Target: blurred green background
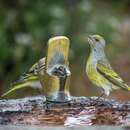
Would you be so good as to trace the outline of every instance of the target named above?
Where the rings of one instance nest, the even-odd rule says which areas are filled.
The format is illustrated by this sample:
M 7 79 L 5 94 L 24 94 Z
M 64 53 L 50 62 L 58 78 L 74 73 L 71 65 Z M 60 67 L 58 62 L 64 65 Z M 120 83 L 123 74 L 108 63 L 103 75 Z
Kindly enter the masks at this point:
M 85 69 L 86 61 L 89 55 L 90 49 L 87 40 L 87 36 L 90 34 L 99 34 L 103 36 L 106 40 L 107 44 L 106 50 L 107 56 L 111 62 L 114 69 L 123 77 L 126 82 L 130 85 L 130 12 L 130 0 L 99 0 L 101 1 L 93 0 L 36 0 L 0 0 L 0 92 L 1 94 L 10 88 L 9 84 L 13 81 L 19 77 L 19 75 L 28 70 L 30 66 L 41 58 L 45 56 L 46 52 L 47 41 L 51 37 L 59 35 L 64 35 L 70 38 L 71 43 L 70 58 L 70 65 L 72 73 L 71 83 L 70 90 L 72 95 L 77 96 L 91 96 L 100 94 L 100 90 L 96 89 L 90 82 L 87 77 L 85 73 Z M 32 95 L 38 93 L 29 89 L 23 89 L 15 93 L 15 97 L 16 96 Z M 126 99 L 130 99 L 130 94 L 126 92 L 119 91 L 114 94 L 117 98 Z

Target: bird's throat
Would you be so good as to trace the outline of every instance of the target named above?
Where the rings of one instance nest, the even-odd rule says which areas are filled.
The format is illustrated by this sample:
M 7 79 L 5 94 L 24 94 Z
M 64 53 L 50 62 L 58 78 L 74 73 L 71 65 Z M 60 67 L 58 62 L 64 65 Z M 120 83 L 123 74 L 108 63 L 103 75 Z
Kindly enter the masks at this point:
M 105 58 L 105 56 L 104 49 L 92 49 L 91 54 L 92 58 L 94 58 L 96 60 L 101 60 L 101 59 Z

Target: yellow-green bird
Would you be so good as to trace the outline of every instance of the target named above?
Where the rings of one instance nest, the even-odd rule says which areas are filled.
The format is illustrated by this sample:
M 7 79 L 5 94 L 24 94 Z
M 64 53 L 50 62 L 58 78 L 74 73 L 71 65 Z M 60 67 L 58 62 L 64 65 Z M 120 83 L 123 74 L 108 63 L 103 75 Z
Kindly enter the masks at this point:
M 86 70 L 87 75 L 91 82 L 98 87 L 102 88 L 103 92 L 106 96 L 110 96 L 109 95 L 112 90 L 123 89 L 128 91 L 130 88 L 120 77 L 112 68 L 106 57 L 104 50 L 105 46 L 105 41 L 103 37 L 99 35 L 91 35 L 88 37 L 88 41 L 90 45 L 91 49 L 90 55 L 87 61 Z
M 57 37 L 53 37 L 48 40 L 48 46 L 47 55 L 46 57 L 41 59 L 32 66 L 27 72 L 20 76 L 20 78 L 16 81 L 12 83 L 11 84 L 11 89 L 5 93 L 0 97 L 3 97 L 8 96 L 8 95 L 13 93 L 15 91 L 22 88 L 29 87 L 40 90 L 41 93 L 43 93 L 44 89 L 49 91 L 48 93 L 50 93 L 50 86 L 51 87 L 50 82 L 47 78 L 46 82 L 43 81 L 45 81 L 44 77 L 45 78 L 47 74 L 47 71 L 49 71 L 53 69 L 56 70 L 55 74 L 56 73 L 62 75 L 60 74 L 64 74 L 63 73 L 60 66 L 64 66 L 64 65 L 68 67 L 68 60 L 69 44 L 69 40 L 67 37 L 63 36 L 55 36 Z M 59 83 L 59 81 L 57 84 L 56 80 L 53 79 L 53 86 L 55 82 L 56 83 L 55 87 L 53 87 L 51 88 L 51 92 L 53 92 L 56 90 Z M 45 84 L 48 87 L 44 87 Z M 55 69 L 54 68 L 55 65 Z M 68 88 L 67 89 L 68 91 Z
M 45 67 L 45 59 L 47 58 L 43 58 L 41 59 L 37 62 L 26 72 L 21 75 L 19 79 L 10 84 L 11 88 L 11 89 L 2 95 L 1 97 L 3 97 L 7 96 L 13 92 L 19 89 L 27 87 L 30 87 L 34 89 L 42 90 L 43 88 L 40 82 L 38 74 L 41 69 L 43 69 L 44 71 Z

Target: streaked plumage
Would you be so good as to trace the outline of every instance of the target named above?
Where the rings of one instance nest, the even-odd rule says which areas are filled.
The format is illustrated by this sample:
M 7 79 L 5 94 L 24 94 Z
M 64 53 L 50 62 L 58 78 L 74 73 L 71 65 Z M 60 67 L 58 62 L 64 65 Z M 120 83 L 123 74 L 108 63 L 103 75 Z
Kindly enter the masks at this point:
M 111 91 L 117 89 L 119 89 L 130 90 L 130 87 L 126 84 L 125 83 L 120 77 L 112 68 L 108 61 L 104 52 L 105 42 L 105 41 L 102 36 L 96 35 L 91 35 L 93 36 L 89 36 L 88 41 L 91 47 L 91 52 L 88 61 L 87 60 L 86 70 L 88 77 L 93 84 L 103 89 L 105 94 L 108 96 Z
M 37 89 L 41 90 L 42 88 L 41 84 L 39 80 L 38 72 L 42 69 L 44 70 L 45 68 L 45 58 L 40 59 L 37 63 L 36 63 L 26 72 L 21 75 L 19 79 L 10 84 L 11 88 L 11 89 L 2 95 L 1 97 L 8 96 L 6 95 L 10 94 L 15 91 L 22 88 L 29 87 L 36 89 Z
M 47 99 L 48 97 L 53 99 L 53 96 L 57 97 L 57 95 L 62 87 L 60 84 L 62 83 L 60 81 L 59 83 L 59 78 L 63 77 L 64 74 L 68 76 L 70 73 L 68 66 L 68 60 L 69 44 L 69 40 L 67 37 L 63 36 L 55 36 L 57 37 L 50 38 L 48 42 L 48 46 L 46 58 L 47 59 L 43 58 L 36 63 L 30 68 L 28 72 L 24 73 L 19 79 L 11 84 L 12 88 L 12 89 L 2 95 L 2 97 L 6 96 L 11 93 L 18 89 L 24 88 L 25 87 L 29 87 L 38 89 L 42 89 L 42 93 L 44 90 L 44 95 L 45 95 Z M 62 95 L 65 94 L 66 94 L 65 98 L 67 97 L 69 100 L 69 77 L 68 77 L 64 80 L 66 81 L 64 85 L 62 82 L 64 90 L 62 91 L 64 91 Z M 65 68 L 66 71 L 65 72 L 63 68 Z M 51 96 L 50 94 L 51 92 Z M 57 98 L 56 100 L 58 100 Z

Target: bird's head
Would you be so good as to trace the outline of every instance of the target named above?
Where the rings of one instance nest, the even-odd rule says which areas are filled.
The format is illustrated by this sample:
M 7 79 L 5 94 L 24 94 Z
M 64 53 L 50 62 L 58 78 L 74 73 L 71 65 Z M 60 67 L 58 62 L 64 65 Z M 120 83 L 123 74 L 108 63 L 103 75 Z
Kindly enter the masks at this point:
M 88 40 L 89 43 L 92 49 L 103 49 L 105 46 L 105 41 L 103 37 L 99 35 L 89 35 Z

